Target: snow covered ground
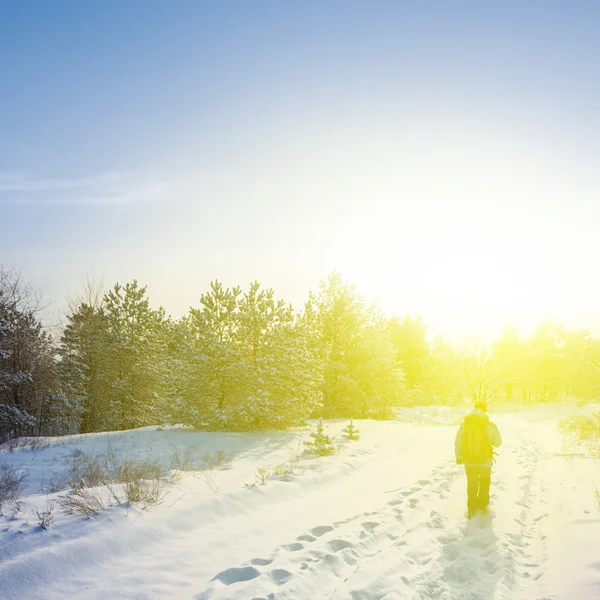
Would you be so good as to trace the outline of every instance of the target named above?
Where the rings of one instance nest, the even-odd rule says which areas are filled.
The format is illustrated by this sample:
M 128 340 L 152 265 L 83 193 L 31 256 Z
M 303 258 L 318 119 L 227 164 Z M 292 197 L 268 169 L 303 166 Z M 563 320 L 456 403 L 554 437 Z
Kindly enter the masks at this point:
M 491 415 L 505 437 L 492 477 L 491 515 L 466 521 L 465 471 L 454 463 L 453 444 L 457 423 L 465 411 L 443 407 L 404 409 L 396 422 L 359 421 L 360 441 L 342 441 L 338 434 L 346 421 L 328 421 L 326 431 L 342 444 L 339 454 L 318 459 L 297 455 L 310 431 L 278 433 L 230 434 L 155 428 L 54 439 L 46 449 L 3 452 L 0 458 L 29 472 L 24 498 L 15 506 L 5 506 L 0 521 L 0 599 L 216 599 L 489 600 L 595 600 L 600 597 L 600 516 L 593 488 L 600 480 L 597 461 L 564 453 L 558 422 L 570 413 L 591 408 L 547 406 Z M 73 450 L 98 455 L 113 447 L 120 456 L 162 460 L 166 466 L 174 449 L 192 447 L 201 453 L 222 450 L 232 455 L 231 466 L 213 471 L 211 488 L 200 472 L 186 473 L 178 483 L 168 484 L 165 502 L 146 511 L 128 504 L 112 507 L 90 519 L 62 511 L 56 503 L 65 490 L 51 492 L 64 477 Z M 257 468 L 294 464 L 293 473 L 270 475 L 264 485 L 244 485 L 257 482 Z M 46 532 L 39 527 L 36 512 L 54 500 L 54 521 Z

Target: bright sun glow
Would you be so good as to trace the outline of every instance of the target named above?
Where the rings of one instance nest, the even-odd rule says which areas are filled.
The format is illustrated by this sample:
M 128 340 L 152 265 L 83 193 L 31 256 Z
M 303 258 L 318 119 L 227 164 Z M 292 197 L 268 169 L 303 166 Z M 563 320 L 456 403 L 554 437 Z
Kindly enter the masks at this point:
M 585 295 L 575 292 L 590 284 L 584 276 L 586 249 L 591 240 L 588 233 L 574 230 L 558 208 L 565 194 L 575 194 L 584 204 L 588 199 L 575 168 L 567 162 L 567 168 L 556 169 L 556 156 L 537 151 L 535 161 L 528 140 L 516 131 L 509 145 L 499 128 L 476 132 L 468 120 L 452 129 L 414 130 L 398 122 L 396 134 L 367 133 L 357 140 L 336 132 L 308 157 L 299 150 L 277 161 L 276 176 L 254 185 L 263 198 L 276 187 L 293 202 L 301 203 L 309 216 L 299 218 L 298 227 L 315 236 L 315 256 L 304 254 L 304 260 L 324 263 L 324 272 L 334 267 L 388 313 L 420 312 L 435 329 L 453 336 L 494 334 L 509 320 L 529 330 L 547 313 L 575 322 L 592 306 L 585 306 Z M 322 243 L 322 230 L 327 230 L 326 242 Z

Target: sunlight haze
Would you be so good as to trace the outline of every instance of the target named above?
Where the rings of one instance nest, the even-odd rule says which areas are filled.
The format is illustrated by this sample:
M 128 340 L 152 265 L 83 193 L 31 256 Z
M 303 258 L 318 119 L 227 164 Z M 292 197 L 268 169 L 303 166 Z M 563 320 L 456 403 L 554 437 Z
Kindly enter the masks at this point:
M 229 12 L 218 4 L 184 3 L 167 11 L 167 4 L 109 3 L 94 27 L 84 7 L 69 2 L 61 27 L 45 26 L 57 18 L 48 5 L 38 4 L 36 13 L 4 3 L 2 21 L 11 26 L 1 43 L 7 93 L 0 101 L 2 134 L 0 201 L 8 228 L 0 247 L 3 264 L 17 268 L 53 301 L 52 312 L 61 313 L 67 296 L 76 296 L 87 278 L 103 278 L 108 286 L 136 278 L 148 287 L 152 300 L 176 316 L 184 314 L 213 280 L 244 286 L 256 279 L 298 307 L 334 268 L 388 314 L 421 313 L 432 330 L 453 337 L 496 334 L 508 319 L 529 330 L 547 313 L 576 326 L 595 328 L 600 285 L 594 274 L 600 243 L 597 196 L 600 182 L 594 159 L 599 154 L 596 75 L 587 67 L 600 48 L 588 23 L 597 10 L 593 3 L 567 16 L 557 3 L 500 4 L 473 11 L 430 2 L 434 12 L 408 4 L 311 3 L 251 10 L 240 2 Z M 123 23 L 140 18 L 135 44 Z M 23 47 L 23 70 L 5 57 Z M 171 45 L 154 44 L 156 35 Z M 566 55 L 579 66 L 567 67 Z

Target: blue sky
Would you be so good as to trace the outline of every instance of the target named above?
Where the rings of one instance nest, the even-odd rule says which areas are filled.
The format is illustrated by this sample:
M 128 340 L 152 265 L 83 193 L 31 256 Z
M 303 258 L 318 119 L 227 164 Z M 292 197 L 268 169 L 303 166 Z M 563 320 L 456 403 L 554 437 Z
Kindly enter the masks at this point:
M 334 267 L 389 313 L 421 312 L 432 328 L 452 335 L 494 330 L 509 318 L 526 327 L 547 312 L 574 324 L 597 325 L 600 287 L 594 280 L 600 247 L 597 165 L 600 154 L 600 42 L 596 33 L 600 7 L 597 2 L 230 2 L 108 2 L 0 2 L 0 208 L 1 214 L 0 263 L 21 268 L 23 276 L 63 307 L 66 295 L 76 295 L 87 277 L 103 277 L 107 285 L 137 279 L 149 286 L 150 298 L 176 316 L 186 311 L 215 278 L 242 287 L 256 279 L 298 306 Z

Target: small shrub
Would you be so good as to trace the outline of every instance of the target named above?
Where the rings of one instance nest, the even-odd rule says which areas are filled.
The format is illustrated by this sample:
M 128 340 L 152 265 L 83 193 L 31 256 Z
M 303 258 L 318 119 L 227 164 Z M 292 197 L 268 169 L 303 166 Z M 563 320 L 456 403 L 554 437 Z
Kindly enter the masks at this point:
M 267 467 L 257 467 L 255 474 L 255 482 L 259 485 L 265 485 L 268 479 L 271 474 L 271 470 Z
M 50 447 L 50 442 L 46 438 L 40 437 L 32 437 L 24 439 L 23 443 L 23 447 L 28 447 L 32 451 L 36 451 L 43 450 Z
M 211 490 L 216 493 L 218 491 L 218 487 L 214 480 L 213 473 L 211 469 L 200 470 L 200 475 Z
M 256 489 L 260 486 L 266 485 L 268 479 L 273 472 L 267 467 L 257 467 L 255 472 L 254 481 L 252 484 L 246 483 L 244 484 L 246 488 Z
M 343 436 L 347 439 L 351 440 L 355 440 L 359 439 L 360 435 L 359 430 L 355 427 L 353 423 L 353 419 L 351 418 L 349 423 L 342 431 Z
M 16 501 L 20 496 L 22 491 L 24 481 L 27 475 L 21 472 L 13 466 L 3 461 L 0 461 L 0 511 L 5 503 Z
M 76 450 L 69 456 L 70 470 L 67 482 L 74 490 L 73 494 L 61 497 L 60 507 L 89 516 L 103 510 L 106 505 L 102 490 L 107 491 L 117 504 L 121 504 L 120 492 L 110 484 L 122 484 L 125 497 L 130 503 L 141 503 L 147 506 L 161 501 L 163 497 L 161 478 L 164 474 L 165 470 L 160 462 L 128 459 L 120 460 L 113 442 L 110 440 L 105 454 L 99 457 L 87 455 L 80 450 Z
M 118 455 L 116 444 L 114 438 L 107 438 L 107 444 L 106 451 L 102 457 L 102 461 L 104 469 L 108 474 L 115 474 L 118 470 L 121 464 L 121 461 Z
M 44 510 L 36 512 L 38 518 L 38 522 L 42 530 L 47 530 L 54 520 L 53 512 L 54 508 L 54 502 L 47 500 Z
M 102 496 L 102 492 L 100 488 L 89 487 L 83 482 L 81 486 L 74 490 L 71 494 L 64 496 L 60 496 L 58 500 L 59 504 L 62 509 L 70 511 L 76 514 L 84 514 L 88 519 L 92 516 L 97 514 L 105 509 L 104 500 Z
M 599 488 L 596 486 L 594 486 L 594 495 L 596 503 L 597 508 L 600 512 L 600 488 Z
M 297 448 L 290 448 L 288 452 L 288 461 L 292 466 L 293 469 L 299 464 L 302 459 L 303 450 L 302 447 L 302 442 L 298 440 L 298 444 Z
M 147 506 L 153 505 L 161 503 L 164 498 L 163 487 L 160 479 L 153 479 L 147 480 L 137 479 L 125 483 L 124 488 L 125 495 L 128 502 L 133 503 L 143 504 Z
M 323 456 L 333 454 L 337 451 L 336 450 L 330 437 L 324 433 L 324 429 L 322 419 L 320 419 L 318 423 L 316 432 L 310 434 L 312 441 L 305 441 L 304 443 L 307 447 L 307 452 Z
M 199 456 L 199 451 L 197 446 L 190 446 L 185 448 L 175 448 L 170 455 L 170 469 L 180 471 L 191 471 L 198 468 L 205 463 L 203 461 Z
M 220 450 L 213 454 L 207 452 L 202 458 L 202 464 L 204 468 L 212 470 L 219 469 L 230 466 L 232 460 L 232 456 Z
M 574 434 L 581 440 L 595 439 L 600 438 L 600 413 L 595 413 L 597 414 L 586 416 L 576 416 L 570 417 L 561 421 L 561 427 L 565 433 Z
M 582 415 L 570 417 L 561 421 L 560 425 L 565 437 L 564 444 L 566 448 L 572 451 L 576 449 L 582 449 L 595 456 L 600 456 L 600 413 L 594 413 L 596 414 L 584 416 Z
M 294 473 L 294 466 L 289 463 L 282 463 L 277 465 L 273 469 L 273 475 L 274 475 L 280 478 L 287 478 Z
M 58 477 L 56 473 L 52 472 L 52 476 L 49 482 L 45 485 L 40 486 L 40 491 L 47 494 L 55 493 L 61 491 L 65 490 L 67 483 L 64 478 Z
M 156 461 L 143 461 L 126 459 L 118 467 L 114 477 L 114 482 L 127 484 L 135 481 L 152 480 L 160 479 L 164 473 L 164 469 L 160 462 Z
M 124 484 L 124 491 L 127 501 L 131 503 L 140 503 L 147 506 L 158 503 L 163 500 L 163 487 L 161 482 L 161 478 L 164 473 L 164 467 L 157 461 L 143 461 L 127 459 L 119 465 L 115 474 L 114 480 L 118 483 Z
M 105 482 L 108 478 L 105 466 L 105 460 L 94 456 L 89 456 L 80 450 L 76 450 L 67 458 L 70 462 L 70 469 L 67 478 L 67 482 L 72 488 L 76 489 L 83 485 L 89 487 L 95 487 Z

